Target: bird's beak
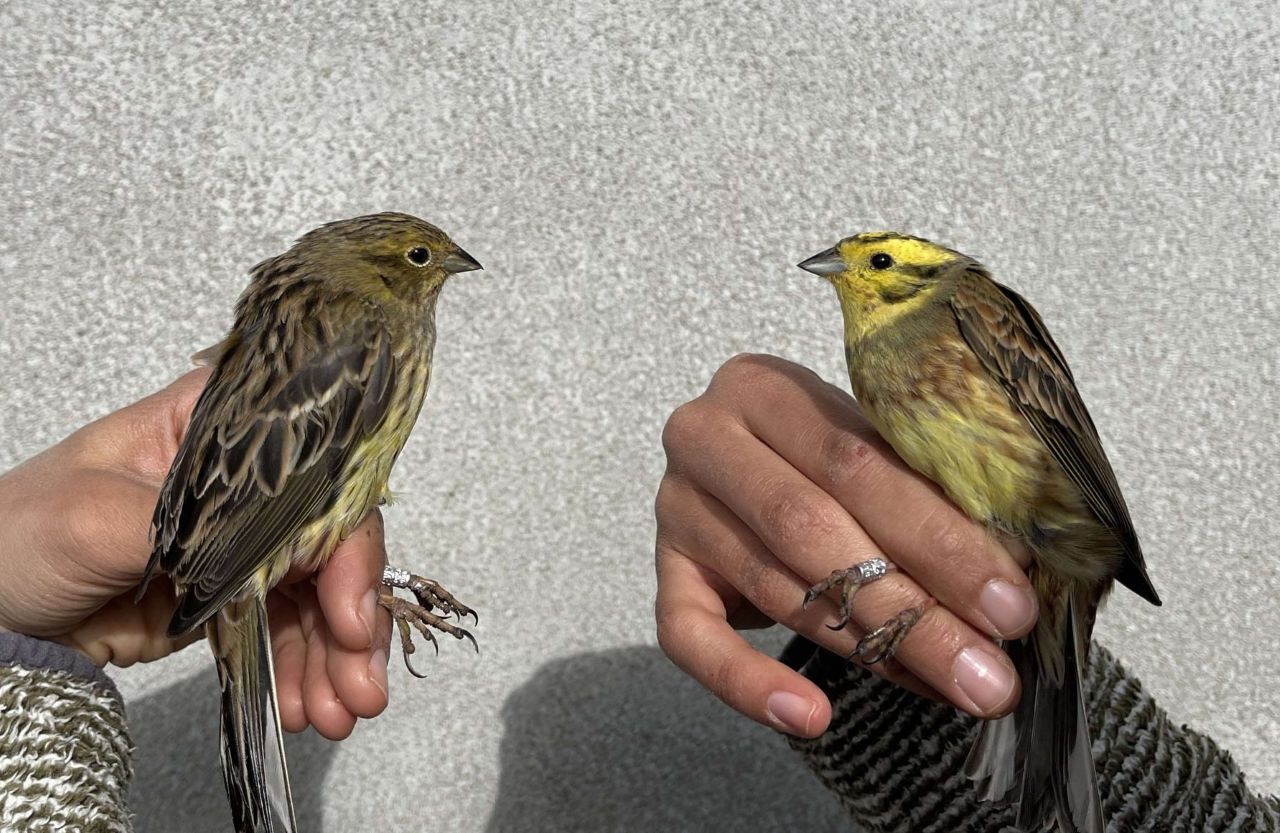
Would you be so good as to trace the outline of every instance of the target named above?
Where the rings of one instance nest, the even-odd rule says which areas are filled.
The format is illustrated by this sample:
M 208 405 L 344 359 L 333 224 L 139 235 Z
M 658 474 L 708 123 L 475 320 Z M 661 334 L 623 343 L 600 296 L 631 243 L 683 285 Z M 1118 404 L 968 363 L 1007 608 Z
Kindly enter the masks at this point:
M 798 267 L 813 274 L 828 277 L 845 272 L 847 267 L 837 248 L 831 247 L 799 263 Z
M 480 263 L 466 252 L 459 248 L 445 258 L 441 265 L 444 270 L 449 274 L 453 274 L 484 269 Z

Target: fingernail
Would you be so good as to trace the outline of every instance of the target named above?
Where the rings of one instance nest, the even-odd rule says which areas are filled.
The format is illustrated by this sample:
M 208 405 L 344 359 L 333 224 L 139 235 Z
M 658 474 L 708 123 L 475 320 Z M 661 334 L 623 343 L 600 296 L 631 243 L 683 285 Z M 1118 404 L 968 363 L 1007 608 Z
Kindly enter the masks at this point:
M 365 593 L 360 602 L 359 615 L 368 633 L 369 645 L 373 644 L 377 618 L 378 598 L 378 590 L 375 586 Z
M 388 694 L 387 672 L 388 662 L 388 654 L 386 650 L 380 648 L 372 654 L 369 664 L 369 678 L 380 690 L 384 696 Z
M 971 647 L 964 650 L 958 656 L 953 670 L 955 681 L 962 692 L 983 713 L 993 712 L 1007 701 L 1014 687 L 1013 671 L 995 657 L 980 649 Z
M 770 716 L 779 727 L 791 734 L 802 737 L 808 737 L 811 718 L 817 708 L 817 704 L 807 698 L 785 691 L 776 691 L 768 697 L 766 705 Z
M 1032 623 L 1036 615 L 1037 607 L 1035 596 L 1029 588 L 1019 587 L 1003 580 L 992 580 L 986 584 L 981 593 L 980 600 L 981 611 L 996 630 L 998 636 L 1008 636 L 1024 632 Z

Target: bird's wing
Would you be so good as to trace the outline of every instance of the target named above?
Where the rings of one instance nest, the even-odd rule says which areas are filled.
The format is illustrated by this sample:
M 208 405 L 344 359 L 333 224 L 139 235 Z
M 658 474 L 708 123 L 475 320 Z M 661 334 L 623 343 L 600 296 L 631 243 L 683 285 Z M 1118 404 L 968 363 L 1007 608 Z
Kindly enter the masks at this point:
M 1081 398 L 1068 365 L 1037 312 L 1021 295 L 977 273 L 963 274 L 951 301 L 961 334 L 987 370 L 1002 384 L 1028 423 L 1084 497 L 1091 510 L 1122 544 L 1126 556 L 1116 579 L 1136 593 L 1157 606 L 1161 602 L 1146 572 L 1143 555 L 1126 505 L 1091 418 Z
M 330 508 L 340 486 L 337 479 L 351 450 L 380 425 L 389 410 L 395 370 L 389 335 L 380 322 L 349 323 L 345 330 L 330 335 L 320 326 L 312 328 L 321 334 L 303 357 L 283 349 L 265 350 L 256 341 L 229 344 L 195 407 L 189 429 L 161 492 L 153 522 L 154 547 L 148 577 L 157 565 L 171 575 L 182 590 L 182 598 L 169 629 L 174 634 L 196 627 L 242 591 L 247 581 L 295 534 Z M 242 371 L 248 362 L 268 362 L 267 373 L 247 374 Z

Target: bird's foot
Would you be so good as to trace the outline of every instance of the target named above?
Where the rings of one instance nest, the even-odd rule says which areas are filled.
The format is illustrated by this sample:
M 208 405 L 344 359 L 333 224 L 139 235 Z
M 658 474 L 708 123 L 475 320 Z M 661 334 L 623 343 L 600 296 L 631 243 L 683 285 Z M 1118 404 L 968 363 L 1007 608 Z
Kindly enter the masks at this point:
M 846 627 L 850 619 L 850 607 L 854 595 L 859 588 L 885 576 L 893 566 L 881 558 L 874 558 L 854 565 L 848 569 L 836 570 L 826 579 L 808 590 L 804 597 L 803 604 L 806 608 L 821 595 L 834 588 L 840 591 L 839 621 L 826 627 L 837 631 Z M 880 626 L 862 637 L 848 658 L 866 665 L 872 665 L 889 659 L 922 616 L 927 605 L 902 611 Z
M 412 574 L 404 570 L 389 566 L 384 569 L 383 584 L 391 588 L 404 588 L 413 593 L 419 604 L 429 611 L 438 609 L 448 616 L 452 615 L 460 621 L 467 616 L 472 617 L 474 623 L 478 625 L 478 614 L 472 609 L 462 604 L 436 581 Z
M 858 661 L 865 665 L 872 665 L 891 658 L 901 643 L 923 615 L 924 607 L 916 607 L 901 611 L 882 625 L 863 636 L 847 659 Z
M 874 558 L 854 565 L 848 569 L 836 570 L 827 579 L 812 587 L 805 593 L 802 605 L 806 608 L 821 595 L 834 588 L 839 588 L 841 601 L 839 611 L 840 617 L 836 624 L 826 626 L 832 630 L 839 631 L 848 624 L 850 617 L 850 606 L 854 595 L 860 587 L 883 577 L 888 572 L 890 564 L 882 558 Z
M 478 644 L 470 632 L 448 621 L 446 617 L 453 615 L 460 621 L 464 616 L 471 615 L 478 623 L 478 618 L 473 611 L 460 603 L 437 582 L 388 567 L 384 573 L 383 586 L 379 593 L 379 604 L 389 611 L 399 630 L 404 661 L 410 673 L 419 678 L 426 677 L 412 666 L 410 656 L 416 651 L 411 628 L 415 629 L 440 653 L 434 630 L 461 639 L 468 639 L 479 653 Z M 394 593 L 394 588 L 405 588 L 414 593 L 418 603 L 398 598 Z M 432 610 L 439 610 L 443 615 L 438 615 Z

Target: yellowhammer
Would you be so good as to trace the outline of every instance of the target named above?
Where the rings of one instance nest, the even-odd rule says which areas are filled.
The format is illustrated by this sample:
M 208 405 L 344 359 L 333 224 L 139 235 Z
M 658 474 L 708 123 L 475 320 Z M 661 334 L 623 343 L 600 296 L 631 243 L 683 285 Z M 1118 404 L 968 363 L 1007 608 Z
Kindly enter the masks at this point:
M 986 268 L 968 256 L 921 239 L 889 231 L 854 235 L 799 265 L 834 284 L 843 309 L 846 353 L 853 390 L 868 419 L 908 464 L 940 485 L 955 504 L 998 536 L 1023 542 L 1034 556 L 1029 575 L 1039 597 L 1040 618 L 1031 635 L 1004 645 L 1022 681 L 1021 698 L 1012 715 L 983 724 L 965 768 L 986 799 L 1017 803 L 1017 825 L 1025 831 L 1040 831 L 1053 821 L 1062 833 L 1104 833 L 1079 676 L 1097 609 L 1116 580 L 1158 606 L 1126 505 L 1067 363 L 1036 311 L 1018 294 L 992 280 Z M 856 654 L 868 662 L 890 655 L 920 615 L 906 610 L 862 641 Z M 815 592 L 843 583 L 845 605 L 853 587 L 875 578 L 853 569 L 821 584 Z
M 167 573 L 178 590 L 178 604 L 168 629 L 172 637 L 205 625 L 222 683 L 222 763 L 237 832 L 292 831 L 296 828 L 280 731 L 264 596 L 294 566 L 316 571 L 337 546 L 386 495 L 388 477 L 422 407 L 431 371 L 437 297 L 448 276 L 481 267 L 437 228 L 409 215 L 385 213 L 328 224 L 305 235 L 287 252 L 257 265 L 237 307 L 234 325 L 225 339 L 196 358 L 214 366 L 161 492 L 153 522 L 154 550 L 146 574 Z M 432 642 L 431 627 L 460 638 L 470 635 L 436 614 L 474 615 L 436 583 L 389 567 L 380 600 L 397 622 L 408 663 L 410 623 Z M 410 604 L 393 596 L 392 586 L 410 588 L 421 604 Z

